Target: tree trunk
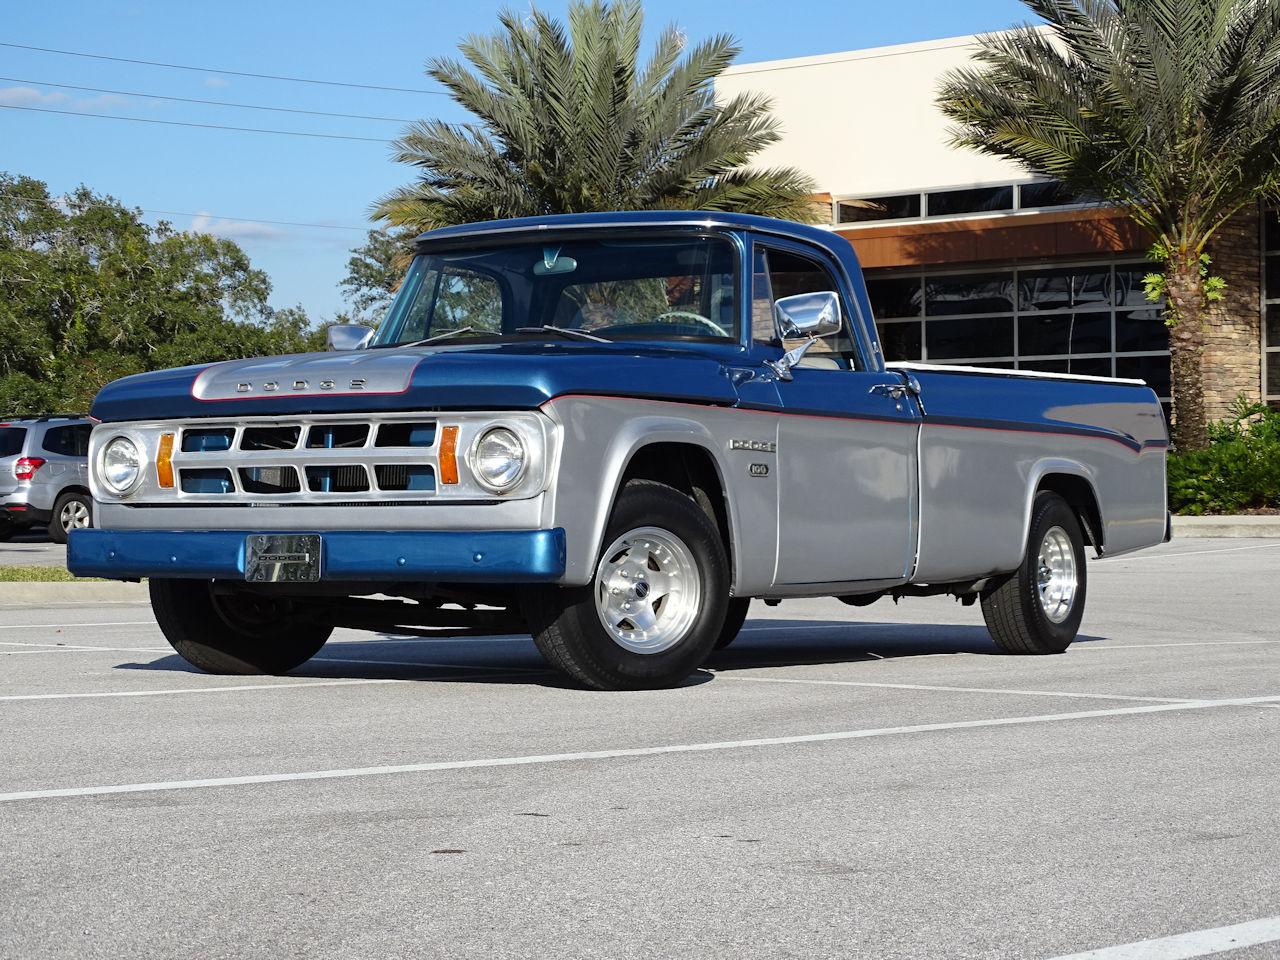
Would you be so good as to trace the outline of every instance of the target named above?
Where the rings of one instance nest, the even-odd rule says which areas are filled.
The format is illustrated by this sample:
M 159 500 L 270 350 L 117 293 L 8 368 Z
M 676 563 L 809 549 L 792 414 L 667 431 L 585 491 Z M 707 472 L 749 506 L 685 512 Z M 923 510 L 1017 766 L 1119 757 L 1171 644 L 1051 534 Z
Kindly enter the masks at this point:
M 1208 440 L 1203 381 L 1203 362 L 1207 308 L 1198 258 L 1190 255 L 1180 257 L 1176 255 L 1169 260 L 1166 281 L 1167 310 L 1174 323 L 1170 330 L 1171 367 L 1173 404 L 1173 423 L 1172 438 L 1175 448 L 1183 452 L 1208 447 Z

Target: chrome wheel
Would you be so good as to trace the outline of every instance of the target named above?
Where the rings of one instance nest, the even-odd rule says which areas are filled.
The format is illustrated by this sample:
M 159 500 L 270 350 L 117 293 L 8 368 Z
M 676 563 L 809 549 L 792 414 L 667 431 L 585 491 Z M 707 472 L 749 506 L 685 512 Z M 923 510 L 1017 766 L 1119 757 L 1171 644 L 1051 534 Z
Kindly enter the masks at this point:
M 641 654 L 657 654 L 672 648 L 687 635 L 698 613 L 701 599 L 701 580 L 692 552 L 682 540 L 668 531 L 655 527 L 641 527 L 628 532 L 618 538 L 604 551 L 595 576 L 596 609 L 602 623 L 613 640 L 624 649 Z
M 1040 546 L 1038 557 L 1037 580 L 1040 603 L 1045 616 L 1053 623 L 1062 623 L 1070 616 L 1077 591 L 1078 581 L 1075 555 L 1071 539 L 1061 526 L 1053 526 L 1046 533 Z
M 90 526 L 91 519 L 89 507 L 80 500 L 73 499 L 67 501 L 62 508 L 59 515 L 59 522 L 63 530 L 68 532 L 74 529 L 86 528 Z

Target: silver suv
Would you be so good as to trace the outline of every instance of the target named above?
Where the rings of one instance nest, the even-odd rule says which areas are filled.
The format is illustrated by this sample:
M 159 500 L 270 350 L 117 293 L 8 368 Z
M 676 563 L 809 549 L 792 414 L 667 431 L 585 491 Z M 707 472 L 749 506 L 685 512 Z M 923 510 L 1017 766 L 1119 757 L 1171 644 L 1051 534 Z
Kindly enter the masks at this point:
M 0 540 L 5 540 L 27 527 L 46 526 L 53 542 L 65 543 L 70 530 L 92 525 L 93 502 L 89 491 L 87 454 L 92 422 L 81 416 L 52 416 L 0 421 Z

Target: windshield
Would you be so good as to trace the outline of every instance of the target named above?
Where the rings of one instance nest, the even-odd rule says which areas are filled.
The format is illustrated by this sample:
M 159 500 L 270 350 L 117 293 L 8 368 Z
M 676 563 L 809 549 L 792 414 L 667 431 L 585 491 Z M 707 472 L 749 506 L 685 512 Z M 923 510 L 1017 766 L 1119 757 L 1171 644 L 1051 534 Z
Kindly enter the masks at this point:
M 416 257 L 372 344 L 376 347 L 410 343 L 455 332 L 457 339 L 555 337 L 554 327 L 612 340 L 738 339 L 734 247 L 726 239 L 702 237 L 647 240 L 589 240 L 524 242 Z
M 22 450 L 26 432 L 25 428 L 11 427 L 0 427 L 0 458 L 17 456 Z

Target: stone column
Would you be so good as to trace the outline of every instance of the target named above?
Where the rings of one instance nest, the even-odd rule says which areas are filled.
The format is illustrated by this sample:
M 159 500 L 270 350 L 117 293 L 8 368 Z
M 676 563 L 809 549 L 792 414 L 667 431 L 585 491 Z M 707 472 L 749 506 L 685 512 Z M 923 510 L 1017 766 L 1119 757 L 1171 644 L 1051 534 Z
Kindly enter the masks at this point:
M 1204 387 L 1207 417 L 1210 421 L 1224 418 L 1236 397 L 1243 394 L 1253 401 L 1261 398 L 1261 215 L 1256 206 L 1242 212 L 1217 231 L 1209 249 L 1212 262 L 1210 274 L 1225 277 L 1227 284 L 1223 299 L 1211 305 L 1204 357 Z

